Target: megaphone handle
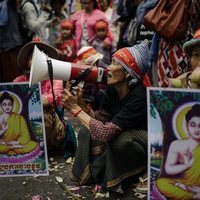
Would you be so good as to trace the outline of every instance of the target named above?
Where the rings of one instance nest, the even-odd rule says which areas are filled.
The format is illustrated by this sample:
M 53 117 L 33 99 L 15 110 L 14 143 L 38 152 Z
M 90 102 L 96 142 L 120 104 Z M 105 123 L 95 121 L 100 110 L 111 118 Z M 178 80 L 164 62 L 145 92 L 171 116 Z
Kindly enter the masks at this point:
M 71 89 L 75 86 L 76 86 L 82 81 L 84 81 L 87 76 L 91 73 L 92 69 L 92 67 L 85 69 L 85 71 L 81 73 L 79 77 L 73 82 L 70 88 Z
M 53 85 L 53 70 L 52 63 L 50 59 L 47 59 L 47 63 L 49 75 L 50 80 L 51 84 L 52 92 L 54 107 L 55 111 L 62 122 L 64 123 L 61 115 L 58 109 L 55 99 L 55 97 Z

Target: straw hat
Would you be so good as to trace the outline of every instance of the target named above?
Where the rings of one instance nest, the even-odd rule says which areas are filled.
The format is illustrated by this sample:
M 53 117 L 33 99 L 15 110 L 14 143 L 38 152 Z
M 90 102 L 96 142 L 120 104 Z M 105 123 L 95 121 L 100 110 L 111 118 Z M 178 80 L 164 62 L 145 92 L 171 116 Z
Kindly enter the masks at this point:
M 46 54 L 51 58 L 58 59 L 58 54 L 57 50 L 53 47 L 47 44 L 46 44 L 38 41 L 35 41 L 28 43 L 23 46 L 20 51 L 17 58 L 17 62 L 18 66 L 22 67 L 24 68 L 27 62 L 27 60 L 31 52 L 32 51 L 33 51 L 35 45 L 42 51 Z

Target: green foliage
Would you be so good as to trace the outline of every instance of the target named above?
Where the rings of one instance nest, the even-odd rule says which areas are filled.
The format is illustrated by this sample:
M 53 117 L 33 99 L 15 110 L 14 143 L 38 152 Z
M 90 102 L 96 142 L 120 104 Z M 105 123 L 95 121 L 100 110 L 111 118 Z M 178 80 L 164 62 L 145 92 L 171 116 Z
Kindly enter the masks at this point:
M 155 120 L 156 118 L 156 110 L 153 104 L 151 104 L 150 107 L 150 114 Z
M 30 89 L 30 93 L 32 94 L 31 99 L 31 101 L 32 105 L 38 102 L 40 102 L 40 93 L 39 88 L 37 84 L 34 84 Z
M 156 111 L 154 110 L 157 110 L 161 117 L 161 118 L 166 119 L 176 106 L 179 105 L 184 102 L 185 99 L 190 99 L 194 101 L 200 101 L 200 96 L 198 93 L 189 91 L 188 92 L 184 90 L 185 91 L 178 91 L 160 90 L 154 90 L 150 91 L 151 96 L 150 97 L 151 104 L 150 109 L 151 116 L 154 118 L 156 118 Z
M 157 168 L 160 168 L 161 164 L 161 159 L 151 159 L 151 165 Z

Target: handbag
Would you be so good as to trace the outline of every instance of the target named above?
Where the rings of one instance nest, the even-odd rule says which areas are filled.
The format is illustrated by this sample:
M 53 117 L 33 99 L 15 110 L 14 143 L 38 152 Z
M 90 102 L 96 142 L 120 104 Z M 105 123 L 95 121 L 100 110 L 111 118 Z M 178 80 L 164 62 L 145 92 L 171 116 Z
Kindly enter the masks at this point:
M 148 29 L 158 33 L 158 34 L 166 40 L 171 41 L 181 40 L 184 39 L 187 31 L 187 26 L 186 15 L 184 11 L 186 3 L 187 0 L 159 0 L 155 7 L 147 12 L 145 16 L 144 15 L 143 23 Z

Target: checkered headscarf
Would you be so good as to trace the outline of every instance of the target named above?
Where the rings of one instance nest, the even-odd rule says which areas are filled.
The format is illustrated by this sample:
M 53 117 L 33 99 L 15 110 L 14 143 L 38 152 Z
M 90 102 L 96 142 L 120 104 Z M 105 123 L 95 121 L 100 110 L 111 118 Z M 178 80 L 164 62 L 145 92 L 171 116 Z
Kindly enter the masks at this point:
M 135 45 L 132 47 L 126 47 L 118 50 L 118 51 L 113 54 L 113 57 L 118 60 L 118 61 L 132 77 L 132 79 L 130 83 L 131 84 L 137 83 L 139 81 L 147 78 L 147 74 L 149 70 L 150 66 L 150 56 L 148 44 L 148 40 L 144 40 L 144 41 L 137 45 Z

